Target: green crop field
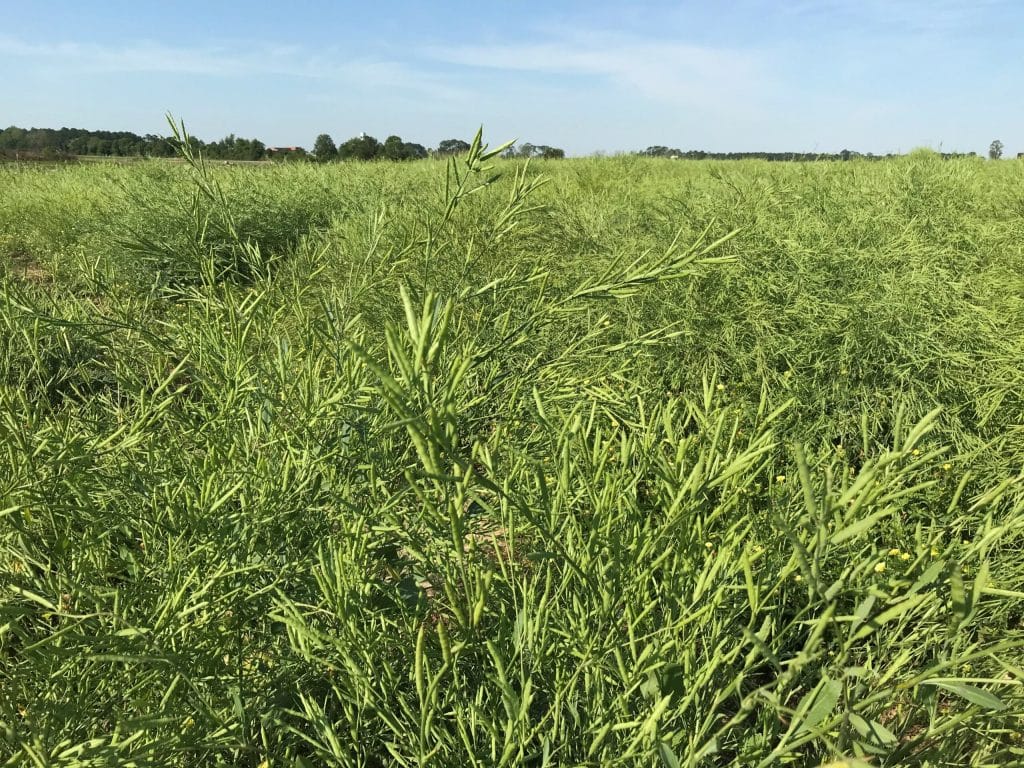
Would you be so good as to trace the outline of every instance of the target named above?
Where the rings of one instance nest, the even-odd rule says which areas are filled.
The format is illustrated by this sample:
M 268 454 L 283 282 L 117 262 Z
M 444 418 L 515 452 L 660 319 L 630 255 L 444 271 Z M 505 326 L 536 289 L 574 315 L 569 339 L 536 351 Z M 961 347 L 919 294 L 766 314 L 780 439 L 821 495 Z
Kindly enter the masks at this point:
M 199 162 L 0 167 L 0 765 L 67 766 L 1011 766 L 1024 757 L 1024 163 L 947 160 L 925 151 L 889 161 L 832 163 L 690 162 L 621 157 L 529 163 L 493 160 L 479 147 L 446 162 L 225 167 Z

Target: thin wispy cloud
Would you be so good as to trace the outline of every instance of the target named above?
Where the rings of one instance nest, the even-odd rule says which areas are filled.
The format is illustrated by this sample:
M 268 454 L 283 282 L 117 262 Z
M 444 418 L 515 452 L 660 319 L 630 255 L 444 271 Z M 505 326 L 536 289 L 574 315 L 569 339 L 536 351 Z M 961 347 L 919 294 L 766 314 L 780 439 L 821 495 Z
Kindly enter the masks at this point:
M 364 88 L 406 89 L 420 92 L 428 91 L 440 99 L 459 99 L 468 95 L 465 90 L 455 87 L 444 78 L 398 61 L 370 58 L 345 58 L 337 49 L 309 50 L 301 47 L 254 43 L 195 47 L 173 46 L 151 41 L 143 41 L 121 46 L 74 42 L 32 43 L 0 35 L 0 55 L 21 58 L 79 72 L 108 73 L 154 73 L 236 78 L 247 77 L 285 76 L 313 81 L 331 81 Z
M 277 73 L 307 76 L 308 71 L 289 49 L 264 48 L 246 53 L 214 47 L 177 47 L 154 42 L 143 42 L 122 46 L 109 46 L 69 41 L 46 43 L 27 42 L 9 37 L 0 37 L 0 54 L 55 64 L 62 66 L 72 64 L 80 71 L 101 72 L 152 72 L 228 76 L 240 76 Z
M 974 0 L 968 3 L 961 0 L 792 0 L 778 5 L 779 12 L 792 18 L 807 18 L 827 21 L 850 32 L 855 30 L 888 37 L 912 36 L 918 39 L 922 36 L 933 38 L 951 38 L 969 36 L 985 31 L 1005 16 L 1019 11 L 1018 0 Z
M 675 42 L 598 32 L 578 32 L 559 38 L 540 42 L 434 47 L 424 49 L 424 55 L 437 61 L 468 67 L 518 72 L 591 77 L 610 82 L 618 87 L 673 104 L 708 104 L 710 100 L 721 100 L 724 94 L 730 94 L 730 98 L 757 93 L 766 87 L 767 64 L 763 57 L 753 52 L 691 45 Z

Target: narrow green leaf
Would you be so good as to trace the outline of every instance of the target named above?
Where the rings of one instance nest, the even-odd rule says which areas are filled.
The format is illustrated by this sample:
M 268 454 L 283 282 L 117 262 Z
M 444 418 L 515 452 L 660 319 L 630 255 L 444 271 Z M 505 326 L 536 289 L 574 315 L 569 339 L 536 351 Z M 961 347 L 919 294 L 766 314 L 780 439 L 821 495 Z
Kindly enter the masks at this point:
M 887 508 L 883 510 L 867 516 L 838 531 L 830 537 L 831 544 L 840 544 L 861 534 L 874 529 L 878 522 L 884 518 L 888 517 L 895 511 L 894 508 Z
M 911 596 L 867 621 L 865 625 L 855 634 L 855 639 L 862 639 L 870 635 L 882 626 L 899 618 L 920 604 L 923 600 L 927 599 L 928 594 Z
M 812 731 L 831 714 L 838 702 L 843 690 L 843 682 L 823 677 L 821 683 L 802 700 L 797 710 L 798 714 L 804 712 L 797 732 Z
M 971 703 L 992 711 L 999 711 L 1006 708 L 1006 704 L 995 694 L 975 686 L 950 680 L 943 680 L 933 679 L 924 681 L 920 684 L 934 686 L 951 692 Z
M 882 724 L 873 720 L 867 720 L 861 716 L 855 713 L 850 713 L 849 718 L 851 723 L 862 738 L 866 739 L 872 744 L 876 746 L 889 746 L 894 744 L 899 740 L 896 736 Z
M 663 741 L 658 741 L 658 752 L 664 768 L 680 768 L 680 762 L 676 754 L 669 744 Z

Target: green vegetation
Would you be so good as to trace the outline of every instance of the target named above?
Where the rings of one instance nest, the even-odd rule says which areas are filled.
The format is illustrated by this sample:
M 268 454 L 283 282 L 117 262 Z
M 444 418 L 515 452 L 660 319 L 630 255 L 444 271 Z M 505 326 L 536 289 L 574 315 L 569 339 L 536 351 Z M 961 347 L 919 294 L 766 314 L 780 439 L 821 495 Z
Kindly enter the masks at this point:
M 188 137 L 192 150 L 212 159 L 232 161 L 254 161 L 267 160 L 290 161 L 314 159 L 320 162 L 340 160 L 380 160 L 399 161 L 425 159 L 431 154 L 445 156 L 467 152 L 471 144 L 459 139 L 444 139 L 435 150 L 429 150 L 421 144 L 403 141 L 399 136 L 391 135 L 382 143 L 373 137 L 362 134 L 337 145 L 328 133 L 317 135 L 314 141 L 311 158 L 303 147 L 267 147 L 261 140 L 240 138 L 231 134 L 218 141 L 205 142 L 193 136 Z M 79 156 L 164 158 L 176 156 L 175 144 L 166 137 L 153 135 L 140 136 L 131 132 L 93 131 L 66 128 L 56 129 L 10 127 L 0 131 L 0 160 L 24 161 L 29 160 L 73 160 Z M 518 147 L 508 146 L 504 157 L 559 159 L 565 156 L 564 150 L 544 145 L 538 146 L 526 143 Z
M 892 153 L 881 155 L 870 153 L 862 153 L 846 149 L 836 153 L 824 152 L 774 152 L 758 151 L 736 152 L 709 152 L 701 150 L 685 150 L 654 144 L 639 152 L 640 156 L 692 160 L 765 160 L 777 162 L 803 162 L 865 160 L 882 160 L 893 159 L 901 155 Z M 944 159 L 952 159 L 973 158 L 977 156 L 976 152 L 964 153 L 940 153 Z M 999 159 L 999 157 L 992 157 L 990 152 L 991 159 Z
M 1024 166 L 924 154 L 875 163 L 676 162 L 638 157 L 548 162 L 490 160 L 478 142 L 450 162 L 207 168 L 186 149 L 190 163 L 0 168 L 0 654 L 0 765 L 451 766 L 815 766 L 827 763 L 944 766 L 1020 764 L 1024 695 L 1024 365 Z
M 32 128 L 27 129 L 16 126 L 10 126 L 0 132 L 0 157 L 9 154 L 13 156 L 28 153 L 49 157 L 68 155 L 136 156 L 169 157 L 174 155 L 174 148 L 162 137 L 154 135 L 140 136 L 131 132 L 119 131 L 91 131 L 83 129 L 65 128 L 58 129 Z
M 174 146 L 166 137 L 149 134 L 143 136 L 123 131 L 93 131 L 67 128 L 55 129 L 31 128 L 27 129 L 11 126 L 0 132 L 0 158 L 9 157 L 15 159 L 51 159 L 80 156 L 145 157 L 172 157 L 176 155 Z M 267 156 L 266 146 L 258 139 L 242 139 L 232 134 L 220 140 L 207 143 L 193 137 L 190 140 L 197 151 L 201 149 L 208 157 L 230 160 L 260 160 Z

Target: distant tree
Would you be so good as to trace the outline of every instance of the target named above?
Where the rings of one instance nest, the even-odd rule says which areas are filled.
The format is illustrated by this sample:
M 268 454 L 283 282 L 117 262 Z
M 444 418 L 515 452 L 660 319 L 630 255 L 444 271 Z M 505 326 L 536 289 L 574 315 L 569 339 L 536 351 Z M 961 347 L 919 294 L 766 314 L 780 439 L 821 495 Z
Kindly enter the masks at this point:
M 266 147 L 264 143 L 257 139 L 251 139 L 247 140 L 243 139 L 239 141 L 238 151 L 243 156 L 238 159 L 255 160 L 261 160 L 265 158 L 266 154 Z
M 25 139 L 30 149 L 38 151 L 48 148 L 55 148 L 57 145 L 57 139 L 56 132 L 52 129 L 31 128 L 27 131 Z M 109 134 L 106 138 L 112 138 Z
M 1003 156 L 1004 145 L 1000 140 L 996 139 L 990 145 L 988 152 L 989 159 L 998 160 Z
M 26 149 L 25 142 L 26 130 L 15 126 L 10 126 L 0 133 L 0 149 L 11 150 L 19 150 Z
M 133 138 L 123 137 L 115 140 L 112 147 L 115 155 L 120 156 L 130 156 L 139 154 L 139 142 Z
M 203 152 L 207 157 L 215 159 L 230 159 L 236 139 L 235 134 L 231 134 L 218 141 L 210 142 L 203 148 Z
M 383 144 L 380 154 L 383 158 L 393 161 L 402 161 L 426 158 L 429 154 L 427 150 L 423 145 L 415 143 L 403 141 L 399 136 L 393 135 L 387 138 Z
M 384 141 L 382 152 L 383 157 L 389 160 L 396 161 L 406 160 L 409 156 L 406 143 L 398 135 L 391 135 Z
M 525 159 L 533 158 L 554 159 L 560 159 L 565 157 L 565 153 L 562 149 L 545 145 L 534 145 L 531 143 L 527 142 L 520 145 L 513 155 L 511 153 L 508 157 L 517 157 Z
M 88 154 L 89 137 L 86 135 L 82 135 L 74 138 L 69 141 L 67 146 L 68 152 L 77 155 L 83 155 Z
M 171 138 L 157 135 L 147 135 L 144 140 L 145 142 L 145 154 L 150 157 L 161 158 L 172 158 L 177 156 L 178 152 L 178 147 Z
M 411 142 L 407 142 L 404 144 L 406 155 L 406 159 L 423 159 L 429 156 L 428 150 L 421 144 Z
M 338 155 L 340 159 L 347 160 L 351 159 L 365 161 L 374 159 L 380 156 L 383 150 L 383 145 L 373 137 L 362 133 L 359 137 L 354 137 L 345 142 L 338 147 Z
M 234 134 L 230 134 L 219 141 L 208 144 L 204 149 L 206 155 L 213 159 L 254 161 L 263 159 L 266 153 L 265 145 L 257 139 L 248 139 L 236 137 Z
M 500 155 L 501 159 L 514 159 L 517 155 L 517 151 L 516 146 L 513 144 L 507 147 Z
M 164 137 L 149 134 L 142 136 L 126 131 L 93 131 L 66 127 L 58 129 L 34 128 L 27 130 L 12 126 L 0 132 L 0 150 L 22 150 L 37 152 L 52 150 L 60 156 L 69 155 L 134 156 L 169 157 L 176 155 L 175 146 Z M 220 140 L 207 144 L 195 137 L 189 137 L 195 151 L 202 151 L 207 157 L 221 159 L 260 160 L 266 156 L 266 148 L 260 140 L 239 138 L 232 133 Z
M 108 155 L 112 154 L 111 149 L 111 141 L 100 138 L 93 134 L 88 141 L 87 150 L 87 154 L 96 155 Z
M 334 141 L 329 134 L 324 133 L 317 136 L 313 148 L 313 154 L 318 162 L 325 162 L 337 159 L 338 151 Z
M 436 151 L 440 155 L 447 155 L 458 154 L 470 150 L 470 144 L 462 140 L 456 139 L 447 139 L 440 142 Z
M 640 152 L 641 155 L 651 157 L 669 157 L 673 155 L 683 154 L 678 150 L 662 145 L 654 145 L 648 147 Z
M 151 134 L 148 134 L 143 137 L 144 145 L 144 153 L 150 157 L 173 157 L 175 154 L 175 150 L 172 144 L 163 137 Z

